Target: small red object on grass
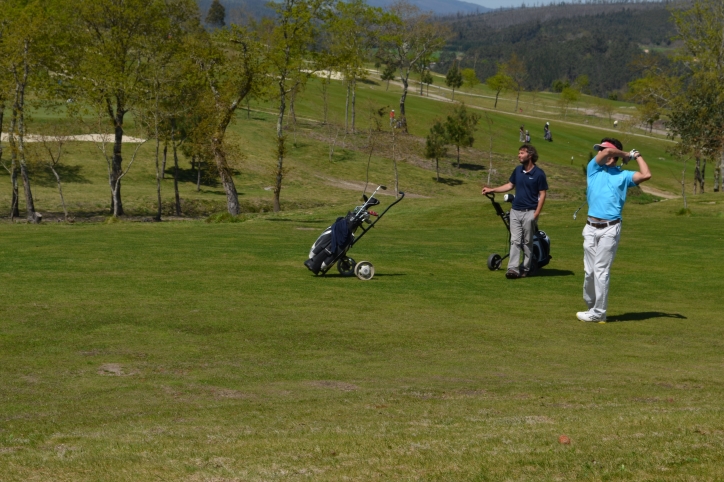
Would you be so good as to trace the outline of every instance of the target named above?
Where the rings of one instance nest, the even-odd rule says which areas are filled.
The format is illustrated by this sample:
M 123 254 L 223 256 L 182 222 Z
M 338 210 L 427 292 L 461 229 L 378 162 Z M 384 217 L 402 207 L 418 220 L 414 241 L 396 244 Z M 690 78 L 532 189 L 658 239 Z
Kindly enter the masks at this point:
M 569 437 L 565 435 L 560 435 L 558 439 L 558 442 L 561 444 L 566 445 L 570 445 L 571 443 L 571 441 Z

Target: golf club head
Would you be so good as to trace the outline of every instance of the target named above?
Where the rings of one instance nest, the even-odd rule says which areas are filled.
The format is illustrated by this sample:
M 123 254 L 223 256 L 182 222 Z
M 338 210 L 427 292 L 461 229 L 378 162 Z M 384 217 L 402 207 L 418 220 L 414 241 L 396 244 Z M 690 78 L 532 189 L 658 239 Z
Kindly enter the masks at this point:
M 387 188 L 387 187 L 383 185 L 381 185 L 377 187 L 379 188 L 377 189 L 386 190 Z

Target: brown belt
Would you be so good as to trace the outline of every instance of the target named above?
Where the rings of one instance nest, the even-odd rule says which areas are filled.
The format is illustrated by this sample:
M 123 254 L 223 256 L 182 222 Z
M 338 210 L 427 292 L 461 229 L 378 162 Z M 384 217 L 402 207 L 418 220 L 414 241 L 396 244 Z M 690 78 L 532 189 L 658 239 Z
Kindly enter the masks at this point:
M 597 229 L 601 229 L 621 223 L 621 219 L 611 221 L 598 223 L 596 222 L 587 221 L 587 224 Z

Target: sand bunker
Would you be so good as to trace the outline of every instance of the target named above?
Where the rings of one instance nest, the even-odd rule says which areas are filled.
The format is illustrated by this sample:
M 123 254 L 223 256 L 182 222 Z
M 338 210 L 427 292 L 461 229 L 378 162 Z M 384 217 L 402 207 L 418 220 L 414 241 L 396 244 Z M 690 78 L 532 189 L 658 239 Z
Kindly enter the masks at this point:
M 114 143 L 114 135 L 110 134 L 92 134 L 63 136 L 47 136 L 27 134 L 25 136 L 25 142 L 31 143 L 36 142 L 43 142 L 44 140 L 48 142 L 54 142 L 56 138 L 61 139 L 66 142 L 75 141 L 80 141 L 101 143 L 103 142 L 110 143 Z M 127 136 L 123 136 L 123 143 L 141 143 L 146 141 L 144 139 Z M 3 132 L 0 136 L 0 140 L 3 142 L 8 142 L 8 134 Z

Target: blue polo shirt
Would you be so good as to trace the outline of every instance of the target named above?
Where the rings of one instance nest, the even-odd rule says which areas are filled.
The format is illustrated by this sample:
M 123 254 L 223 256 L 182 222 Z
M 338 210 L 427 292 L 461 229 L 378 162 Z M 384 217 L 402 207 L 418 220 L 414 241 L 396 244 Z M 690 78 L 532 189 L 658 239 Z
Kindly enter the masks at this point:
M 635 172 L 623 170 L 619 167 L 608 167 L 597 164 L 594 157 L 590 162 L 587 168 L 587 200 L 589 207 L 588 216 L 609 220 L 621 219 L 621 214 L 625 203 L 628 188 L 637 185 L 633 180 Z
M 529 172 L 523 171 L 523 165 L 519 165 L 514 170 L 509 180 L 510 183 L 514 184 L 516 192 L 514 200 L 511 207 L 516 210 L 523 210 L 536 209 L 538 204 L 539 196 L 540 191 L 548 191 L 547 179 L 543 170 L 536 166 Z

